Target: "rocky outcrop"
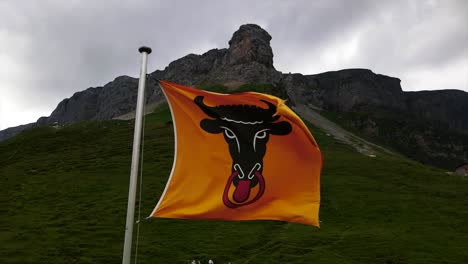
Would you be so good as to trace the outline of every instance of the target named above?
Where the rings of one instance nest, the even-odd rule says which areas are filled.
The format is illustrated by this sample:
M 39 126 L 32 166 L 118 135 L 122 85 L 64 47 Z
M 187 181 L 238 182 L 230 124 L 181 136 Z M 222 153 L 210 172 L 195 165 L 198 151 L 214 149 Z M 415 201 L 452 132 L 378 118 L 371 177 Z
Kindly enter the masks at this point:
M 267 32 L 257 25 L 251 24 L 240 26 L 239 30 L 234 33 L 229 43 L 229 51 L 226 57 L 226 61 L 225 62 L 226 66 L 245 65 L 254 62 L 264 66 L 267 68 L 273 69 L 273 52 L 270 43 L 272 37 Z
M 323 73 L 314 75 L 284 74 L 282 80 L 287 92 L 293 103 L 305 104 L 323 110 L 341 112 L 354 112 L 385 111 L 439 123 L 441 125 L 445 124 L 449 128 L 468 132 L 468 92 L 457 90 L 406 92 L 402 90 L 399 79 L 375 73 L 367 69 L 347 69 L 338 71 Z
M 319 88 L 321 101 L 323 101 L 323 107 L 330 110 L 339 111 L 345 111 L 358 110 L 362 108 L 381 107 L 401 110 L 405 108 L 404 103 L 404 98 L 399 79 L 373 73 L 372 71 L 364 69 L 351 69 L 306 76 L 311 80 L 315 82 Z
M 76 93 L 70 98 L 65 99 L 59 103 L 57 107 L 49 117 L 42 117 L 38 119 L 37 126 L 57 123 L 64 124 L 73 123 L 84 120 L 107 120 L 125 114 L 134 110 L 136 103 L 138 83 L 138 79 L 126 76 L 121 76 L 102 87 L 90 88 L 86 90 Z M 162 97 L 154 82 L 148 82 L 145 96 L 147 102 L 154 101 Z
M 229 49 L 213 49 L 201 55 L 190 54 L 169 64 L 163 71 L 155 71 L 150 76 L 154 79 L 164 79 L 187 85 L 206 84 L 221 84 L 230 87 L 237 87 L 243 84 L 274 83 L 278 83 L 281 78 L 281 73 L 277 72 L 273 66 L 273 53 L 270 44 L 271 36 L 263 29 L 256 25 L 249 24 L 241 26 L 234 34 L 232 38 L 229 42 Z
M 404 93 L 401 88 L 399 79 L 374 73 L 367 69 L 349 69 L 345 70 L 329 72 L 313 75 L 303 75 L 299 74 L 285 75 L 284 82 L 289 95 L 298 103 L 311 104 L 323 109 L 334 111 L 349 111 L 358 110 L 363 108 L 380 107 L 402 110 L 406 109 L 404 97 Z
M 24 131 L 34 128 L 36 125 L 36 123 L 31 123 L 27 124 L 14 127 L 11 127 L 0 131 L 0 141 L 2 141 L 12 137 Z
M 38 125 L 51 124 L 56 122 L 61 124 L 77 122 L 81 120 L 90 120 L 96 115 L 98 106 L 97 101 L 99 94 L 102 91 L 103 87 L 99 87 L 95 88 L 91 88 L 80 92 L 75 93 L 71 98 L 67 98 L 60 102 L 56 108 L 49 117 L 41 117 L 37 122 Z
M 447 124 L 448 128 L 463 131 L 468 131 L 468 93 L 460 90 L 444 90 L 440 91 L 429 91 L 405 92 L 406 111 L 422 119 L 438 121 Z

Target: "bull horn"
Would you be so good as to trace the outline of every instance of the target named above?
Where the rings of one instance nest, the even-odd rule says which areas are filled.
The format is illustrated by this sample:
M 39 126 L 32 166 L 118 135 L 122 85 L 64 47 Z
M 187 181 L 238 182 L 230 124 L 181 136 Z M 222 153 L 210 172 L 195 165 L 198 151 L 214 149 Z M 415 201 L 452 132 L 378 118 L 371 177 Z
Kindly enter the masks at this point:
M 277 106 L 272 103 L 268 101 L 262 99 L 259 101 L 261 101 L 267 104 L 268 106 L 267 112 L 271 113 L 271 115 L 272 117 L 275 113 L 276 115 Z
M 204 104 L 203 99 L 205 98 L 202 96 L 197 96 L 194 100 L 194 101 L 204 113 L 213 118 L 217 118 L 218 117 L 213 110 L 214 108 L 215 107 L 210 107 Z

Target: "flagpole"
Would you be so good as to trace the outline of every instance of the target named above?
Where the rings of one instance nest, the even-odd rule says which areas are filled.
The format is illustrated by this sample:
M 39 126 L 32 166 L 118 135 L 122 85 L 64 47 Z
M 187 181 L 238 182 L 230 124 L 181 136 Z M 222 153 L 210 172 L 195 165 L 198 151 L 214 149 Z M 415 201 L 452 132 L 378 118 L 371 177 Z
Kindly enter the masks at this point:
M 140 152 L 141 135 L 142 127 L 143 108 L 144 106 L 147 65 L 147 57 L 152 51 L 150 47 L 139 47 L 139 51 L 142 55 L 142 59 L 138 91 L 135 122 L 132 158 L 129 191 L 127 210 L 124 247 L 123 252 L 123 257 L 122 264 L 130 264 L 134 218 L 135 203 L 137 182 L 138 169 Z

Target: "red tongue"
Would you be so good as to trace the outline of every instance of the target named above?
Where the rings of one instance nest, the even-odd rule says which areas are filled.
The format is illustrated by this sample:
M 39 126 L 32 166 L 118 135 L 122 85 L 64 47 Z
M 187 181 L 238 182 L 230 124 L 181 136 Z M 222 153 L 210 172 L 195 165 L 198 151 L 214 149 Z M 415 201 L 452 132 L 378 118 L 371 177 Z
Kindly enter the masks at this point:
M 250 192 L 250 180 L 239 180 L 238 184 L 234 192 L 233 197 L 235 201 L 239 203 L 243 202 L 248 199 Z

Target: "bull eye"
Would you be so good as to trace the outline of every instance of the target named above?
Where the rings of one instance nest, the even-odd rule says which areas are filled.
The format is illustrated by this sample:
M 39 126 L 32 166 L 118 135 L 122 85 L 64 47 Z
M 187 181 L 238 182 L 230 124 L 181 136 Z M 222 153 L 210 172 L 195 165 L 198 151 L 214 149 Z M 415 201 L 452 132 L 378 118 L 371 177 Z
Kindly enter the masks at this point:
M 267 131 L 270 129 L 263 129 L 265 130 L 261 130 L 257 132 L 256 133 L 254 137 L 253 144 L 254 151 L 256 151 L 256 147 L 257 139 L 265 139 L 267 135 Z
M 236 135 L 230 130 L 226 128 L 225 128 L 224 132 L 225 134 L 228 138 L 232 139 L 236 138 Z
M 224 129 L 224 134 L 230 139 L 235 139 L 237 146 L 238 153 L 240 153 L 240 146 L 239 141 L 237 137 L 234 132 L 230 129 L 226 127 L 222 126 L 220 127 Z
M 266 130 L 262 130 L 264 131 L 260 131 L 256 133 L 255 137 L 259 139 L 261 139 L 265 138 L 267 133 L 266 134 Z

